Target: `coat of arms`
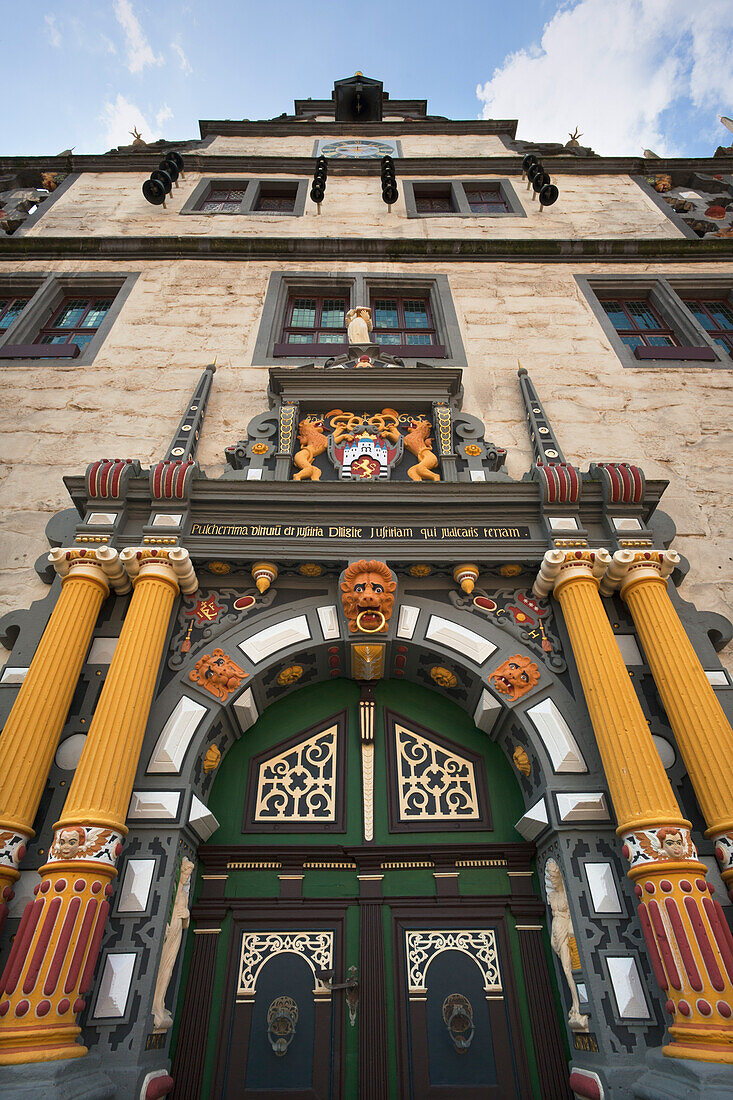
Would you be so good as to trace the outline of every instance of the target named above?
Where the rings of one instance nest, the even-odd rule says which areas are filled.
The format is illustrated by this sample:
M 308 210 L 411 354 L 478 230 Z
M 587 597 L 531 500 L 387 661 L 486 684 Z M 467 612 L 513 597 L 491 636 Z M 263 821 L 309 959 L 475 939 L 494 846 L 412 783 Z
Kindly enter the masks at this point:
M 328 448 L 329 457 L 337 469 L 341 480 L 388 480 L 394 464 L 401 459 L 404 447 L 402 434 L 399 429 L 399 414 L 390 409 L 385 409 L 380 413 L 365 417 L 340 412 L 331 417 L 332 433 L 329 437 Z

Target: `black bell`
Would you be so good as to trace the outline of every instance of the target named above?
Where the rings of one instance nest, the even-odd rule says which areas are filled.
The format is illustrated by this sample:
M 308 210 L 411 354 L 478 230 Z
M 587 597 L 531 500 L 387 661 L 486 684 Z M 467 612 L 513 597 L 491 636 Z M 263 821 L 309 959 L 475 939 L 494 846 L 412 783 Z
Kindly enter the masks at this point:
M 382 122 L 383 83 L 364 76 L 358 71 L 354 76 L 335 82 L 332 98 L 335 102 L 335 122 Z
M 184 162 L 182 157 L 177 151 L 170 151 L 166 154 L 165 159 L 174 163 L 180 174 L 183 173 L 184 167 Z
M 539 193 L 539 199 L 541 207 L 553 205 L 557 200 L 559 196 L 559 190 L 557 186 L 551 183 L 547 183 Z
M 161 184 L 164 189 L 166 195 L 171 193 L 172 183 L 171 177 L 167 171 L 160 169 L 156 169 L 151 174 L 150 179 Z
M 180 173 L 177 164 L 172 160 L 168 158 L 164 158 L 159 164 L 158 168 L 162 171 L 166 172 L 170 177 L 174 185 L 178 179 Z
M 143 195 L 147 201 L 153 205 L 160 205 L 164 204 L 166 196 L 166 191 L 162 184 L 158 181 L 151 178 L 143 182 L 142 189 Z
M 550 174 L 543 170 L 534 175 L 532 181 L 532 185 L 534 192 L 539 194 L 542 188 L 550 184 L 551 181 Z
M 522 166 L 523 176 L 526 175 L 530 167 L 534 164 L 538 163 L 538 159 L 535 155 L 530 153 L 525 155 L 522 162 Z
M 535 161 L 527 170 L 527 178 L 531 183 L 537 175 L 544 173 L 544 169 L 541 163 L 535 160 Z

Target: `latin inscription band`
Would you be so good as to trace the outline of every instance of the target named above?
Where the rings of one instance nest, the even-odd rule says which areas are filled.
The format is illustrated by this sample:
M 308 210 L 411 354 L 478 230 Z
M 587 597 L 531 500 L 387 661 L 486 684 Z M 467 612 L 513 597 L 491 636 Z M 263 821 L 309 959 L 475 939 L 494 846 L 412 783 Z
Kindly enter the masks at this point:
M 408 540 L 435 542 L 473 540 L 490 541 L 513 540 L 526 540 L 530 538 L 530 529 L 526 526 L 426 526 L 422 527 L 404 526 L 369 526 L 254 524 L 241 524 L 193 523 L 190 532 L 191 536 L 238 538 L 250 538 L 254 537 L 303 539 Z

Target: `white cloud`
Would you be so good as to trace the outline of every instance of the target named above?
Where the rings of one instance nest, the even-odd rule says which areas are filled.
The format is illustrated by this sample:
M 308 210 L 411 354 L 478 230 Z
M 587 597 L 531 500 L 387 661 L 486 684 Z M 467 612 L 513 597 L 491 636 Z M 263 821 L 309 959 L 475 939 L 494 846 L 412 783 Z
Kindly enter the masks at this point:
M 117 52 L 116 47 L 112 40 L 105 34 L 101 34 L 100 39 L 103 47 L 105 51 L 115 56 Z
M 163 124 L 174 117 L 171 108 L 165 103 L 156 113 L 156 123 L 159 128 L 162 128 Z
M 179 65 L 185 76 L 189 75 L 194 71 L 187 58 L 179 41 L 175 40 L 171 42 L 171 48 L 177 55 L 179 59 Z
M 53 14 L 46 14 L 44 17 L 46 35 L 51 45 L 56 48 L 60 48 L 62 44 L 62 37 L 59 31 L 56 21 L 56 16 Z
M 605 155 L 638 155 L 647 147 L 662 155 L 679 154 L 662 131 L 664 110 L 689 101 L 698 109 L 710 112 L 711 119 L 733 100 L 733 67 L 729 64 L 733 45 L 733 5 L 713 0 L 623 0 L 578 0 L 570 5 L 562 5 L 543 30 L 540 46 L 510 54 L 485 84 L 476 87 L 484 118 L 519 118 L 518 137 L 538 141 L 567 141 L 567 133 L 577 125 L 583 133 L 582 143 Z
M 162 65 L 164 60 L 162 55 L 156 55 L 152 49 L 134 12 L 130 0 L 114 0 L 114 9 L 115 15 L 125 34 L 127 53 L 127 65 L 131 73 L 141 73 L 147 65 Z
M 147 143 L 155 142 L 162 135 L 157 115 L 155 126 L 149 122 L 141 110 L 119 93 L 115 100 L 105 102 L 100 119 L 103 128 L 101 138 L 105 149 L 132 144 L 131 131 L 136 128 Z M 163 108 L 159 114 L 168 108 Z

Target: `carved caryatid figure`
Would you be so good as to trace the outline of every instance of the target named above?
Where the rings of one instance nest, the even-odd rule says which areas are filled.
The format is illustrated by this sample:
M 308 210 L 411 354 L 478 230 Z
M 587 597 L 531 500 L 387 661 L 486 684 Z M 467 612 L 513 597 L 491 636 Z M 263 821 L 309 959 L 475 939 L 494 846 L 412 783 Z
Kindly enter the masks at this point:
M 294 474 L 293 480 L 319 480 L 321 476 L 321 471 L 313 465 L 313 460 L 325 451 L 328 444 L 328 440 L 325 434 L 323 420 L 307 417 L 299 423 L 298 438 L 301 448 L 294 456 L 293 460 L 299 471 Z
M 173 1018 L 165 1006 L 165 995 L 170 982 L 175 963 L 180 947 L 184 928 L 188 927 L 190 922 L 189 901 L 191 875 L 195 865 L 192 861 L 184 857 L 181 863 L 181 871 L 172 911 L 166 930 L 154 994 L 152 1012 L 154 1019 L 154 1027 L 156 1031 L 166 1031 L 172 1026 Z
M 572 1031 L 588 1031 L 588 1017 L 580 1014 L 578 993 L 572 971 L 570 940 L 575 938 L 565 886 L 558 864 L 552 859 L 548 859 L 545 870 L 545 884 L 547 895 L 547 900 L 552 912 L 551 945 L 554 952 L 558 955 L 571 995 L 571 1007 L 568 1014 L 568 1021 Z
M 428 420 L 411 420 L 410 425 L 410 430 L 404 437 L 404 447 L 418 458 L 418 463 L 408 469 L 408 476 L 415 481 L 440 481 L 440 475 L 433 470 L 438 464 L 438 459 L 432 450 L 431 425 Z
M 347 334 L 349 345 L 362 345 L 370 343 L 370 335 L 373 329 L 371 314 L 371 309 L 367 307 L 357 307 L 348 311 L 346 315 Z

